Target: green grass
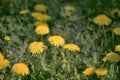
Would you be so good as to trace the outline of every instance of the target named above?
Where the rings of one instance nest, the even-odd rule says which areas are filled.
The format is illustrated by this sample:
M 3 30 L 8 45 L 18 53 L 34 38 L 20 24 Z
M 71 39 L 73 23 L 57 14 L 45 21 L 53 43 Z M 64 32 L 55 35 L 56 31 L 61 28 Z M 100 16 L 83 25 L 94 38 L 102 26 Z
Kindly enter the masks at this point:
M 104 62 L 103 63 L 102 58 L 106 56 L 109 52 L 113 51 L 120 55 L 120 51 L 115 51 L 115 46 L 120 44 L 120 35 L 115 35 L 113 31 L 114 28 L 119 27 L 120 27 L 120 16 L 117 15 L 119 14 L 111 14 L 110 11 L 117 8 L 119 9 L 120 5 L 119 4 L 120 0 L 2 0 L 4 1 L 0 1 L 0 52 L 4 55 L 5 59 L 9 60 L 9 65 L 3 69 L 0 69 L 0 80 L 119 80 L 120 73 L 120 62 L 112 62 L 108 61 Z M 47 47 L 47 48 L 43 53 L 37 54 L 32 54 L 29 50 L 29 44 L 33 42 L 34 41 L 39 41 L 41 40 L 41 36 L 35 33 L 35 27 L 36 29 L 35 23 L 37 20 L 31 16 L 32 11 L 33 12 L 38 12 L 33 8 L 37 4 L 43 4 L 47 6 L 48 10 L 41 13 L 43 13 L 50 16 L 51 20 L 45 22 L 49 25 L 50 32 L 49 34 L 43 35 L 42 40 Z M 79 46 L 80 50 L 81 51 L 72 52 L 63 48 L 64 47 L 56 47 L 50 44 L 48 40 L 49 37 L 54 35 L 58 35 L 62 36 L 65 40 L 65 44 L 72 43 L 73 43 Z M 14 64 L 18 63 L 19 62 L 25 63 L 28 67 L 30 71 L 28 75 L 23 76 L 17 74 L 12 71 L 12 68 Z M 102 67 L 107 68 L 108 72 L 105 76 L 100 76 L 96 75 L 96 73 L 89 75 L 85 75 L 82 73 L 87 67 L 92 67 L 97 68 Z M 103 27 L 98 25 L 93 22 L 93 20 L 96 16 L 101 14 L 105 14 L 112 20 L 111 24 L 107 26 L 106 25 L 104 30 Z M 71 16 L 66 16 L 64 8 L 69 5 L 75 7 L 75 10 L 71 12 Z M 29 10 L 29 13 L 25 14 L 19 14 L 20 11 L 25 9 Z M 6 41 L 3 37 L 8 36 L 12 39 L 10 41 Z M 62 58 L 61 56 L 62 51 L 66 57 Z M 76 66 L 77 71 L 73 71 Z M 1 68 L 1 64 L 0 62 L 0 66 Z

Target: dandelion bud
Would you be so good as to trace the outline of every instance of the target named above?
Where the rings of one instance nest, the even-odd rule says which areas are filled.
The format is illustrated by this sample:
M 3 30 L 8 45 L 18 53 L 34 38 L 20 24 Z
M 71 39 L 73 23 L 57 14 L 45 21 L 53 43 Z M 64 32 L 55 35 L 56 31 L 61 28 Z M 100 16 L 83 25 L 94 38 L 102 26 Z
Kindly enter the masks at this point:
M 62 60 L 65 56 L 63 52 L 62 51 L 61 55 Z
M 75 66 L 73 69 L 74 72 L 77 72 L 77 68 Z

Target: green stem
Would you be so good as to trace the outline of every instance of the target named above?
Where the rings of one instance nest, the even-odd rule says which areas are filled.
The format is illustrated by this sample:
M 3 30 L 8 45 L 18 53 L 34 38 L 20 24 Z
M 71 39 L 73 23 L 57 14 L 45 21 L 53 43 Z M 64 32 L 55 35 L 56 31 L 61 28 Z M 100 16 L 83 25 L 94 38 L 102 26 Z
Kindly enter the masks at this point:
M 115 64 L 113 64 L 115 63 L 111 64 L 110 69 L 110 77 L 111 75 L 110 80 L 113 80 L 115 76 L 114 77 L 115 71 Z
M 80 80 L 79 77 L 79 76 L 77 72 L 75 72 L 76 79 L 79 80 Z
M 41 39 L 39 40 L 43 41 L 43 35 L 41 35 Z
M 52 70 L 52 77 L 56 72 L 56 64 L 57 66 L 56 60 L 57 54 L 56 49 L 55 47 L 53 51 L 54 51 L 53 55 L 54 53 L 53 57 Z
M 105 45 L 103 46 L 106 46 L 106 42 L 107 38 L 105 27 L 103 26 L 104 38 L 105 41 L 104 42 Z
M 18 80 L 22 80 L 22 77 L 20 76 L 19 75 Z
M 114 33 L 112 33 L 112 38 L 113 44 L 113 46 L 115 41 L 114 40 Z M 112 30 L 112 29 L 111 28 L 111 30 Z

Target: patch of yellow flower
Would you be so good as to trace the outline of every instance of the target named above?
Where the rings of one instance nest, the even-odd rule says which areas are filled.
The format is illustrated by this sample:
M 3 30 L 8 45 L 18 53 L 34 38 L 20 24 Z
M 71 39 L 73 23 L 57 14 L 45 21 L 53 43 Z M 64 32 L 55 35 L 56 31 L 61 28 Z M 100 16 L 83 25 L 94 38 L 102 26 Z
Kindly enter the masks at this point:
M 50 36 L 48 39 L 49 43 L 55 46 L 60 47 L 58 46 L 63 46 L 65 43 L 65 41 L 63 37 L 56 35 L 54 36 Z
M 42 25 L 38 25 L 35 30 L 36 33 L 42 35 L 48 34 L 50 31 L 48 25 L 44 24 L 40 24 Z
M 119 35 L 120 35 L 120 28 L 118 27 L 119 28 L 114 28 L 113 30 L 114 34 Z
M 71 15 L 71 11 L 72 13 L 75 9 L 75 7 L 73 6 L 65 6 L 65 14 L 66 16 L 70 16 Z
M 116 14 L 119 18 L 120 16 L 120 11 L 117 7 L 116 9 L 114 9 L 111 11 L 109 12 L 113 15 Z
M 25 14 L 29 13 L 29 10 L 25 9 L 26 10 L 22 10 L 18 13 L 21 14 Z
M 80 51 L 80 48 L 75 44 L 71 43 L 69 44 L 65 44 L 63 47 L 63 48 L 68 50 L 71 51 Z
M 0 70 L 3 69 L 9 65 L 9 61 L 6 59 L 4 59 L 4 57 L 0 51 Z
M 120 55 L 118 55 L 118 54 L 114 52 L 111 52 L 109 53 L 102 59 L 105 63 L 108 59 L 108 61 L 113 62 L 119 62 L 120 60 Z
M 5 35 L 4 40 L 9 41 L 11 40 L 10 36 L 6 36 Z
M 96 69 L 92 67 L 88 67 L 90 68 L 86 68 L 82 73 L 85 75 L 90 75 L 95 73 L 100 76 L 103 76 L 107 74 L 108 70 L 104 68 L 100 68 L 102 67 Z
M 26 64 L 22 63 L 17 63 L 13 65 L 12 70 L 14 72 L 20 75 L 24 75 L 22 76 L 27 75 L 29 74 L 29 69 Z
M 101 15 L 96 16 L 93 21 L 94 23 L 100 25 L 100 26 L 109 25 L 112 21 L 109 17 L 104 14 L 99 14 Z
M 32 12 L 31 16 L 38 20 L 39 21 L 47 21 L 51 19 L 51 17 L 45 14 L 37 12 Z
M 115 47 L 115 51 L 120 51 L 120 45 L 116 45 Z
M 31 43 L 30 43 L 29 47 L 29 51 L 34 54 L 38 54 L 43 52 L 44 51 L 46 47 L 43 42 L 39 42 L 35 41 Z
M 103 76 L 107 74 L 108 72 L 108 70 L 104 68 L 97 68 L 95 71 L 96 74 L 100 76 Z
M 47 10 L 47 6 L 46 6 L 42 4 L 36 4 L 34 7 L 35 10 L 38 11 L 46 11 Z
M 95 72 L 95 68 L 89 67 L 90 68 L 86 68 L 82 73 L 85 75 L 90 75 L 94 73 Z

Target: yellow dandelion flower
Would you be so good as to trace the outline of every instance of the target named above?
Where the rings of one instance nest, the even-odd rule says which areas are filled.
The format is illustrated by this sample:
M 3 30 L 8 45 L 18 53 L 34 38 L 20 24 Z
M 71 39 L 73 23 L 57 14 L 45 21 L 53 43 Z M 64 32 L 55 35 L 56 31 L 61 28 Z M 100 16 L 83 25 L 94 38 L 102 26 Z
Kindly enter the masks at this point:
M 89 67 L 90 68 L 86 68 L 82 73 L 86 75 L 90 75 L 94 73 L 95 72 L 95 68 Z
M 0 51 L 0 60 L 3 60 L 4 58 L 4 57 Z
M 115 51 L 120 51 L 120 45 L 116 45 L 115 47 Z
M 43 11 L 47 10 L 47 6 L 46 6 L 42 4 L 38 4 L 34 6 L 34 9 L 37 11 Z
M 100 76 L 103 76 L 107 74 L 108 70 L 104 68 L 97 68 L 95 71 L 96 74 Z
M 120 10 L 118 10 L 118 17 L 120 17 Z
M 114 28 L 113 30 L 114 34 L 119 35 L 120 35 L 120 28 Z
M 120 60 L 120 56 L 117 54 L 113 52 L 111 52 L 106 55 L 108 61 L 113 62 L 119 62 Z
M 107 57 L 103 57 L 102 60 L 104 62 L 108 61 L 107 60 Z
M 45 14 L 37 12 L 33 12 L 31 15 L 31 16 L 40 21 L 47 21 L 51 19 L 51 17 Z
M 29 10 L 25 9 L 27 10 L 22 10 L 18 13 L 21 14 L 25 14 L 29 13 Z
M 35 31 L 36 33 L 41 35 L 48 34 L 50 32 L 48 26 L 49 25 L 40 25 L 36 27 Z
M 11 40 L 10 36 L 6 36 L 5 35 L 4 40 L 9 41 Z
M 119 10 L 117 9 L 114 9 L 110 12 L 113 16 L 116 12 L 117 14 Z
M 37 21 L 33 24 L 36 26 L 43 25 L 47 25 L 47 26 L 49 25 L 45 22 Z
M 20 75 L 24 75 L 22 76 L 29 74 L 29 69 L 26 64 L 22 63 L 17 63 L 13 65 L 12 70 L 14 72 Z
M 56 36 L 50 36 L 48 39 L 49 43 L 55 46 L 60 47 L 58 46 L 63 46 L 65 42 L 64 38 L 60 36 L 54 35 Z
M 71 51 L 80 51 L 80 49 L 76 44 L 70 43 L 71 44 L 66 44 L 62 47 L 64 48 Z
M 70 16 L 71 14 L 71 12 L 67 11 L 65 11 L 65 15 L 67 16 Z
M 75 9 L 75 7 L 73 6 L 65 6 L 65 11 L 74 11 Z
M 66 16 L 70 16 L 72 11 L 76 10 L 75 9 L 75 7 L 73 6 L 65 6 L 65 14 Z
M 34 54 L 42 53 L 45 49 L 45 46 L 43 42 L 39 42 L 36 41 L 32 42 L 29 46 L 29 51 Z
M 94 18 L 93 22 L 96 24 L 101 25 L 99 26 L 108 25 L 112 22 L 111 19 L 104 14 L 100 14 L 102 15 L 98 15 L 98 16 Z
M 9 61 L 6 59 L 2 60 L 0 60 L 0 70 L 8 66 L 9 65 Z

